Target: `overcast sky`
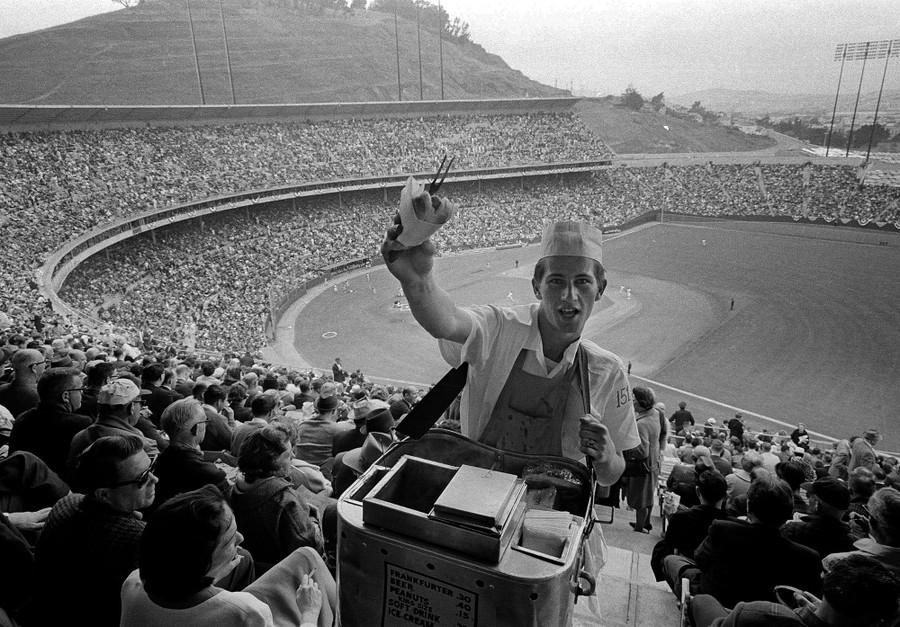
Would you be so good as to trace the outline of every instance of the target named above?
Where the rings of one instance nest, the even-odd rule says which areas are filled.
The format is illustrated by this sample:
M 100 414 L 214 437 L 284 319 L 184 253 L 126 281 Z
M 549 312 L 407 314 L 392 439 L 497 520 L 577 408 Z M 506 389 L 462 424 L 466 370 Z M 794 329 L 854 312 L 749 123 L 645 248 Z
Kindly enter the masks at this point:
M 621 93 L 630 82 L 645 96 L 661 92 L 674 95 L 710 88 L 723 88 L 790 93 L 832 93 L 836 85 L 839 65 L 831 60 L 837 43 L 900 38 L 900 0 L 441 0 L 451 17 L 460 17 L 470 24 L 473 39 L 531 78 L 589 94 Z M 36 30 L 118 8 L 112 0 L 0 0 L 0 37 Z M 900 58 L 890 65 L 885 89 L 900 89 Z M 865 88 L 877 89 L 882 72 L 867 70 Z

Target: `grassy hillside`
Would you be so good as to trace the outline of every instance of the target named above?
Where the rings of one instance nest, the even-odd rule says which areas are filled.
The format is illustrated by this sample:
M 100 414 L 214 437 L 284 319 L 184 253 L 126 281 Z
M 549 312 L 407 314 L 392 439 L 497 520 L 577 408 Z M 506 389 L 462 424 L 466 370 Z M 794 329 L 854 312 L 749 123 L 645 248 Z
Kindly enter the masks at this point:
M 185 0 L 149 0 L 137 7 L 111 12 L 64 25 L 0 40 L 0 104 L 197 104 L 201 100 Z M 237 103 L 264 103 L 386 101 L 398 99 L 397 64 L 393 15 L 363 11 L 348 14 L 294 9 L 288 3 L 224 0 L 225 20 Z M 452 42 L 443 38 L 444 98 L 457 99 L 566 95 L 563 91 L 532 81 L 477 45 Z M 219 0 L 191 0 L 195 37 L 206 104 L 228 104 L 231 100 Z M 416 23 L 400 20 L 400 74 L 404 101 L 421 99 Z M 441 99 L 439 42 L 436 34 L 422 30 L 422 57 L 423 99 Z
M 695 121 L 654 112 L 644 109 L 638 112 L 615 105 L 615 99 L 581 100 L 576 106 L 576 111 L 591 130 L 619 154 L 713 152 L 747 151 L 768 148 L 776 143 L 769 137 L 748 135 L 731 128 L 701 124 Z

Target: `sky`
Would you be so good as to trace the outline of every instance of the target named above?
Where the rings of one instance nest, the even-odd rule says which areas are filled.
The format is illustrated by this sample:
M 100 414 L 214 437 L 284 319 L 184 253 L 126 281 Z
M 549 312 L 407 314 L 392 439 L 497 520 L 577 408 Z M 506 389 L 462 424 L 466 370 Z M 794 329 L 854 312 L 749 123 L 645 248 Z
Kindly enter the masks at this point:
M 580 95 L 620 94 L 630 83 L 646 97 L 661 92 L 676 95 L 707 89 L 757 90 L 778 93 L 834 93 L 840 64 L 833 61 L 834 48 L 840 43 L 900 38 L 900 0 L 441 0 L 450 17 L 459 17 L 469 23 L 473 40 L 531 78 L 550 85 L 572 89 Z M 0 37 L 32 31 L 121 7 L 112 0 L 0 0 Z M 900 89 L 900 57 L 885 82 L 885 89 Z M 877 89 L 882 72 L 867 70 L 865 89 Z

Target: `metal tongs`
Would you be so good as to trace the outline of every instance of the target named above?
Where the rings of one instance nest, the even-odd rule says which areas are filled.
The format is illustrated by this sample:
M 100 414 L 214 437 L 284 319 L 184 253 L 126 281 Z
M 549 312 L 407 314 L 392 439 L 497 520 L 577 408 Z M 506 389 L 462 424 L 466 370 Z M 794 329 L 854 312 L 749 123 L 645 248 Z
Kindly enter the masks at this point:
M 449 163 L 444 167 L 448 156 L 445 154 L 439 166 L 438 170 L 428 188 L 428 193 L 433 196 L 439 189 L 443 183 L 455 159 L 455 156 L 451 158 Z M 441 180 L 437 180 L 439 176 Z
M 445 153 L 436 173 L 427 188 L 428 193 L 432 196 L 439 190 L 445 179 L 455 160 L 455 156 L 451 157 L 449 163 L 447 163 L 447 154 Z M 388 261 L 392 263 L 397 259 L 401 251 L 390 251 L 388 254 Z M 395 222 L 399 222 L 399 213 L 395 219 Z

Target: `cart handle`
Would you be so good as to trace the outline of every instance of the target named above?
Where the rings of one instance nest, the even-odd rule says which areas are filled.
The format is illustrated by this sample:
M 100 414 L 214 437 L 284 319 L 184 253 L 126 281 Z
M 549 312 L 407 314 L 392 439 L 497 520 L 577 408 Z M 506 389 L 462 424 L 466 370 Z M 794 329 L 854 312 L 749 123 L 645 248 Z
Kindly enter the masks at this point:
M 594 577 L 584 569 L 581 569 L 573 585 L 573 593 L 574 593 L 576 603 L 579 596 L 590 596 L 594 593 L 596 586 L 596 581 Z M 583 581 L 586 585 L 582 585 Z

